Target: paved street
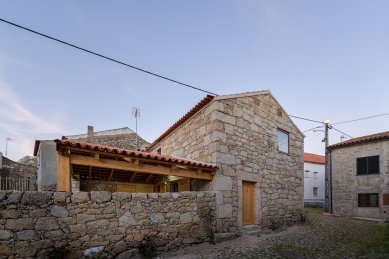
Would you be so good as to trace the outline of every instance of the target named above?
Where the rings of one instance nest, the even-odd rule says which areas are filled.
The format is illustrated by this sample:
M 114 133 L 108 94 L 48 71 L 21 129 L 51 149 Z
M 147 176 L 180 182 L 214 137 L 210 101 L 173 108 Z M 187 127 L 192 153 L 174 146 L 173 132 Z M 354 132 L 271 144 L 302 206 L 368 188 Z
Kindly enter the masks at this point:
M 317 209 L 310 209 L 308 212 L 307 222 L 281 230 L 280 229 L 268 234 L 263 234 L 258 237 L 241 237 L 235 240 L 230 241 L 215 245 L 207 244 L 201 244 L 192 246 L 174 253 L 167 254 L 163 254 L 162 257 L 167 258 L 389 258 L 389 225 L 370 221 L 323 215 L 321 210 Z

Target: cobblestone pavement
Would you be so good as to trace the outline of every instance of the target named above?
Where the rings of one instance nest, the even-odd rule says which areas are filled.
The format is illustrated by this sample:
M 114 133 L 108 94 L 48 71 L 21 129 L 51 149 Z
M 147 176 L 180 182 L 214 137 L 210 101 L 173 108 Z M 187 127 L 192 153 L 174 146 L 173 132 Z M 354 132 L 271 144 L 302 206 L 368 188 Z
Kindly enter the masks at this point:
M 201 244 L 192 246 L 175 252 L 162 254 L 159 258 L 389 258 L 389 228 L 388 224 L 378 223 L 370 221 L 324 215 L 320 209 L 309 209 L 306 223 L 299 224 L 288 228 L 277 230 L 267 234 L 262 234 L 258 237 L 241 237 L 237 239 L 214 245 L 210 244 Z

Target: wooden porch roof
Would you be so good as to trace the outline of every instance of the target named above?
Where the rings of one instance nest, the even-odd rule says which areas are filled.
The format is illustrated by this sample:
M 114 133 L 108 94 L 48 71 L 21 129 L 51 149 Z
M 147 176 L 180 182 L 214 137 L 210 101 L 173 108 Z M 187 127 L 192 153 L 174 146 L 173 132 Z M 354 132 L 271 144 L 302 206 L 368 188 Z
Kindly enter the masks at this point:
M 80 179 L 95 179 L 124 181 L 136 183 L 156 183 L 161 181 L 164 176 L 170 175 L 197 179 L 212 180 L 215 173 L 218 167 L 212 164 L 196 161 L 155 154 L 133 150 L 129 150 L 72 140 L 54 140 L 57 144 L 58 166 L 58 178 L 57 185 L 59 191 L 70 191 L 71 181 L 71 175 L 80 177 Z

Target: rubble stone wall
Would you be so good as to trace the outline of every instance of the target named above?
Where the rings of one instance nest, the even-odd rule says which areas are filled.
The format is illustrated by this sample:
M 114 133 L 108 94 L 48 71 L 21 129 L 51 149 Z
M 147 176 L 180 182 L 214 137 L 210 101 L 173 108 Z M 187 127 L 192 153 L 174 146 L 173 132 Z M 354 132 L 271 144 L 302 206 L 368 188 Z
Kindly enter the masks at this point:
M 9 192 L 2 191 L 0 195 L 0 256 L 29 257 L 51 256 L 60 254 L 72 258 L 79 258 L 83 256 L 96 256 L 104 258 L 120 255 L 124 258 L 128 258 L 132 251 L 147 240 L 151 240 L 156 248 L 163 251 L 176 249 L 194 243 L 208 241 L 215 226 L 215 193 L 209 192 L 157 193 L 142 194 L 138 193 L 83 192 L 70 193 L 56 192 Z

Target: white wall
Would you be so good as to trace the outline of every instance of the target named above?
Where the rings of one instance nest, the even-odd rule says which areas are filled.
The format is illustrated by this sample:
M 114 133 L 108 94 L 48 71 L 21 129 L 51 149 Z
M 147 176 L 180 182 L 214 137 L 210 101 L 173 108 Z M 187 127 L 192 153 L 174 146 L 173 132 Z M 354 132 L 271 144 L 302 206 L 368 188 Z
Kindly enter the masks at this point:
M 325 192 L 325 164 L 319 164 L 304 162 L 304 201 L 306 205 L 319 205 L 324 206 Z M 318 187 L 318 194 L 315 198 L 313 191 L 313 187 Z M 315 179 L 315 173 L 313 172 L 318 172 Z

